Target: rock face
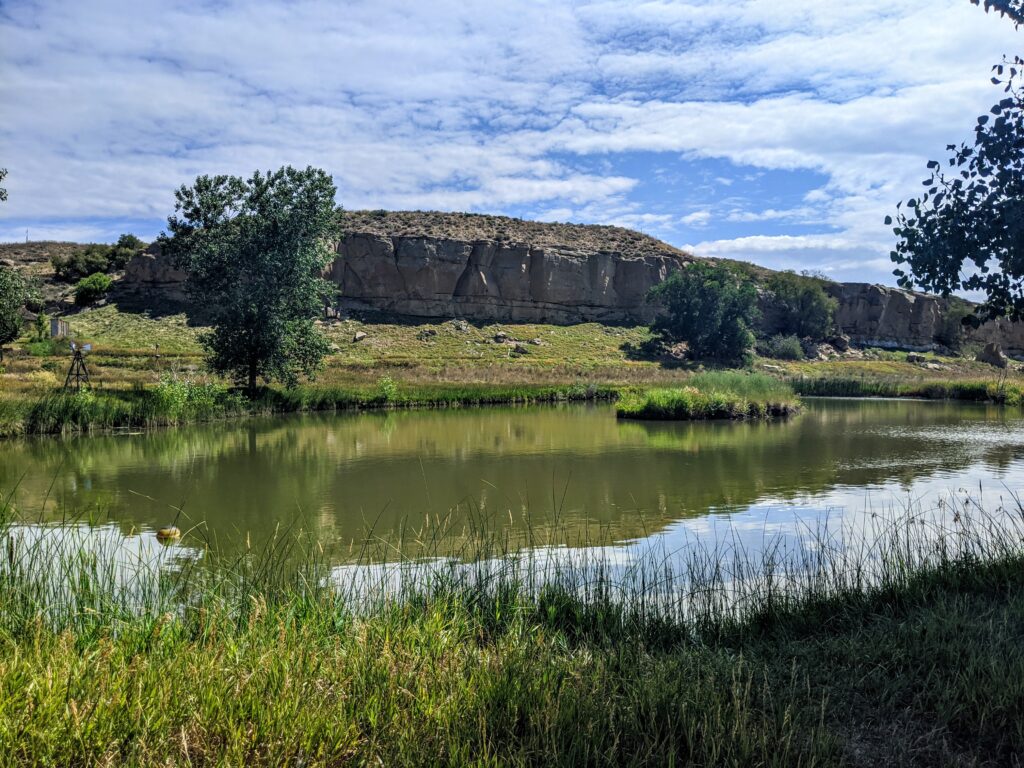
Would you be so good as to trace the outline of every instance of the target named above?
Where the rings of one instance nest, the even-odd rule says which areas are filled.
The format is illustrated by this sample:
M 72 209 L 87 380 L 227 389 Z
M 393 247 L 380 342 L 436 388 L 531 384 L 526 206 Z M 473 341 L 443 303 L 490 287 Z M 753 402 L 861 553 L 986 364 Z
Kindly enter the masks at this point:
M 935 348 L 938 342 L 936 337 L 941 335 L 946 302 L 935 297 L 882 286 L 862 283 L 833 283 L 826 288 L 838 302 L 835 319 L 836 325 L 857 345 L 896 348 L 923 351 Z
M 838 302 L 835 324 L 856 345 L 908 350 L 917 352 L 933 350 L 943 346 L 943 339 L 947 331 L 949 302 L 941 297 L 864 283 L 833 283 L 826 288 Z M 1005 353 L 1014 358 L 1024 358 L 1024 324 L 997 320 L 986 323 L 976 330 L 968 330 L 965 337 L 967 342 L 979 344 L 997 343 Z
M 611 322 L 648 322 L 655 311 L 644 300 L 648 290 L 689 261 L 688 256 L 659 253 L 635 256 L 562 247 L 487 241 L 470 241 L 357 233 L 348 235 L 338 246 L 338 257 L 329 269 L 329 278 L 338 285 L 342 305 L 348 308 L 368 308 L 410 315 L 434 317 L 463 317 L 476 320 L 566 323 L 594 321 Z
M 648 290 L 695 257 L 656 240 L 622 228 L 540 224 L 501 217 L 409 212 L 358 212 L 346 215 L 347 230 L 325 275 L 338 286 L 338 305 L 344 309 L 370 309 L 414 316 L 460 318 L 471 320 L 568 324 L 580 322 L 648 323 L 656 310 L 644 301 Z M 830 283 L 826 288 L 838 301 L 836 320 L 842 345 L 872 346 L 924 351 L 939 348 L 949 325 L 947 301 L 938 297 L 865 283 Z M 174 268 L 155 246 L 128 263 L 121 289 L 153 305 L 161 301 L 183 302 L 185 273 Z M 967 334 L 968 341 L 983 344 L 996 341 L 1010 357 L 1024 358 L 1024 325 L 997 320 Z M 770 312 L 765 312 L 765 328 L 772 333 Z
M 163 255 L 159 246 L 154 243 L 144 252 L 132 258 L 126 266 L 124 278 L 121 282 L 121 287 L 139 299 L 147 301 L 159 301 L 179 303 L 186 301 L 185 287 L 186 273 L 175 268 L 171 260 Z

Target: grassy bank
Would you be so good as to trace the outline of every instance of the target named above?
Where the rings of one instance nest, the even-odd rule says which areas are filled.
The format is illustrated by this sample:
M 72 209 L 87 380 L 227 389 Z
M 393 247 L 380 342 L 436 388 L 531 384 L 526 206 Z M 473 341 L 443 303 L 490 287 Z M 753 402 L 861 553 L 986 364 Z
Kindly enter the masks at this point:
M 47 530 L 5 528 L 0 569 L 0 749 L 8 765 L 198 764 L 709 765 L 1007 765 L 1024 751 L 1024 553 L 1020 523 L 966 523 L 967 509 L 947 528 L 918 516 L 880 521 L 873 539 L 841 551 L 825 536 L 791 559 L 775 548 L 757 557 L 717 549 L 693 554 L 686 570 L 616 582 L 610 570 L 578 563 L 547 571 L 541 585 L 503 559 L 433 570 L 430 577 L 386 590 L 382 579 L 357 610 L 343 585 L 331 590 L 317 564 L 291 572 L 281 567 L 281 551 L 218 563 L 157 577 L 136 571 L 126 580 L 113 552 Z
M 862 376 L 829 376 L 825 377 L 802 377 L 788 379 L 789 383 L 798 394 L 809 396 L 854 397 L 912 397 L 930 399 L 946 399 L 976 402 L 987 402 L 1011 406 L 1024 405 L 1024 384 L 1013 379 L 963 380 L 912 380 L 896 377 Z
M 464 406 L 610 400 L 618 396 L 615 387 L 577 384 L 560 386 L 538 385 L 463 385 L 457 384 L 399 385 L 389 377 L 382 377 L 375 386 L 303 386 L 292 389 L 265 388 L 252 398 L 218 384 L 168 379 L 151 388 L 138 387 L 128 390 L 84 390 L 78 393 L 53 392 L 37 397 L 0 397 L 0 437 L 39 434 L 61 434 L 118 429 L 139 429 L 195 423 L 243 416 L 320 411 L 347 411 L 394 408 L 443 408 Z
M 688 379 L 685 386 L 674 388 L 659 388 L 627 392 L 616 405 L 617 415 L 621 418 L 657 420 L 758 419 L 786 417 L 799 409 L 797 397 L 787 384 L 769 376 L 739 372 L 713 372 L 697 374 Z

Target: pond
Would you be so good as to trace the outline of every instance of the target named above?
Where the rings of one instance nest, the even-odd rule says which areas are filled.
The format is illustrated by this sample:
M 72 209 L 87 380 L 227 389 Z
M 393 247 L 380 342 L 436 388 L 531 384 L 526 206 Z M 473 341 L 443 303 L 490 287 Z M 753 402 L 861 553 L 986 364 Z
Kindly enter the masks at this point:
M 670 547 L 680 535 L 720 536 L 723 525 L 755 542 L 767 532 L 812 528 L 827 519 L 849 519 L 906 506 L 934 506 L 948 496 L 966 492 L 999 503 L 1024 490 L 1024 422 L 1019 411 L 969 404 L 918 401 L 809 399 L 801 416 L 782 423 L 653 423 L 618 421 L 609 405 L 576 405 L 302 416 L 205 425 L 146 433 L 0 442 L 0 492 L 13 495 L 20 518 L 41 522 L 100 520 L 109 534 L 153 542 L 152 531 L 174 521 L 183 531 L 182 552 L 213 542 L 221 550 L 257 549 L 285 533 L 302 531 L 335 565 L 393 558 L 398 553 L 460 556 L 466 541 L 483 531 L 506 550 L 550 544 Z

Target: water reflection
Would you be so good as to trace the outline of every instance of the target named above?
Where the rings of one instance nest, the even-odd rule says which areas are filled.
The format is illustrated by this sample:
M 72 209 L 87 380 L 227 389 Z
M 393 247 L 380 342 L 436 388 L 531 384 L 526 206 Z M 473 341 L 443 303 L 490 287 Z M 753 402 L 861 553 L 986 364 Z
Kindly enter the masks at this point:
M 506 545 L 539 547 L 558 541 L 654 542 L 682 526 L 705 526 L 715 516 L 739 522 L 750 516 L 807 514 L 815 520 L 876 505 L 934 498 L 960 487 L 1018 491 L 1024 486 L 1024 424 L 1016 411 L 953 403 L 810 400 L 805 415 L 783 424 L 658 424 L 617 421 L 609 407 L 570 406 L 300 417 L 204 426 L 136 435 L 14 441 L 0 444 L 0 489 L 15 492 L 18 508 L 49 522 L 61 519 L 69 511 L 101 507 L 120 532 L 151 531 L 175 519 L 193 546 L 212 541 L 221 549 L 256 547 L 285 530 L 301 528 L 324 546 L 336 564 L 371 552 L 385 558 L 387 549 L 366 545 L 367 540 L 421 540 L 424 553 L 452 554 L 482 528 L 497 534 Z

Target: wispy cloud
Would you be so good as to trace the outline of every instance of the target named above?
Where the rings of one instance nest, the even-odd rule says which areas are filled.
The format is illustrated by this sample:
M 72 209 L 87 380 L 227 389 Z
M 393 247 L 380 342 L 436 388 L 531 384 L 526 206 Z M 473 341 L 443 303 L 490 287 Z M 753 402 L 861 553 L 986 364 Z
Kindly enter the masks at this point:
M 942 156 L 945 144 L 967 136 L 974 118 L 997 97 L 987 82 L 987 67 L 1021 41 L 1010 25 L 960 0 L 901 5 L 882 0 L 811 4 L 789 0 L 595 2 L 355 0 L 341 4 L 324 0 L 140 0 L 130 4 L 108 0 L 15 0 L 0 5 L 0 164 L 8 166 L 10 201 L 0 209 L 0 239 L 52 233 L 91 240 L 127 229 L 154 235 L 171 208 L 174 188 L 201 173 L 244 173 L 285 163 L 321 165 L 333 174 L 346 207 L 461 209 L 634 226 L 704 252 L 885 280 L 890 233 L 880 222 L 897 200 L 915 193 L 926 159 Z

